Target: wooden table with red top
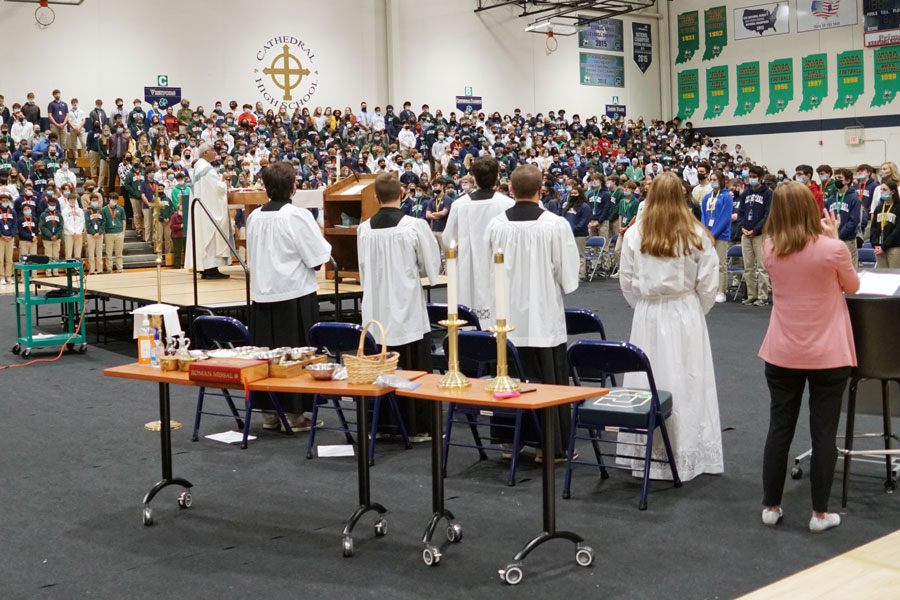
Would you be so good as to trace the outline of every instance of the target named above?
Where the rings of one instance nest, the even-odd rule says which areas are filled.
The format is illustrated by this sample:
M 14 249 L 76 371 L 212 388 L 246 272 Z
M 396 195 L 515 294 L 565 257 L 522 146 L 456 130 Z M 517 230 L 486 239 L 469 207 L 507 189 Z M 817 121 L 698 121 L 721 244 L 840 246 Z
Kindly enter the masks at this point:
M 432 480 L 433 514 L 425 530 L 423 558 L 426 565 L 432 566 L 440 562 L 441 552 L 431 541 L 434 531 L 442 518 L 448 521 L 447 537 L 451 543 L 461 540 L 462 531 L 453 514 L 445 508 L 442 461 L 443 428 L 441 402 L 520 409 L 539 410 L 541 415 L 543 460 L 542 467 L 542 495 L 543 531 L 531 540 L 514 556 L 513 561 L 500 571 L 501 579 L 510 584 L 519 583 L 523 576 L 521 561 L 538 546 L 551 539 L 564 538 L 576 544 L 576 563 L 582 566 L 589 566 L 593 559 L 593 550 L 582 544 L 583 538 L 570 531 L 557 531 L 555 503 L 555 450 L 558 425 L 557 407 L 607 394 L 607 388 L 565 386 L 522 383 L 522 390 L 536 390 L 515 398 L 499 400 L 484 389 L 490 380 L 470 380 L 471 386 L 460 389 L 441 389 L 437 385 L 442 375 L 429 374 L 415 380 L 421 385 L 415 390 L 397 389 L 396 395 L 432 401 Z
M 353 397 L 357 404 L 357 427 L 356 450 L 358 461 L 359 506 L 348 520 L 343 531 L 343 556 L 353 556 L 352 529 L 363 514 L 374 510 L 380 515 L 375 528 L 376 535 L 381 536 L 387 531 L 383 517 L 387 510 L 382 505 L 371 502 L 368 453 L 368 414 L 366 398 L 383 396 L 395 391 L 393 387 L 355 384 L 350 384 L 346 381 L 315 380 L 307 373 L 293 378 L 268 378 L 249 383 L 247 390 L 257 392 L 276 392 L 346 396 Z M 157 382 L 159 387 L 160 428 L 162 479 L 152 487 L 143 499 L 143 524 L 152 525 L 152 513 L 149 504 L 155 495 L 166 486 L 176 485 L 189 489 L 193 486 L 187 479 L 173 477 L 170 423 L 170 384 L 221 389 L 234 389 L 234 385 L 193 381 L 189 379 L 188 373 L 176 371 L 163 372 L 158 368 L 140 366 L 138 362 L 105 369 L 103 375 L 134 380 Z M 397 375 L 412 381 L 427 375 L 420 371 L 398 371 Z M 179 506 L 189 508 L 193 499 L 187 490 L 179 496 Z

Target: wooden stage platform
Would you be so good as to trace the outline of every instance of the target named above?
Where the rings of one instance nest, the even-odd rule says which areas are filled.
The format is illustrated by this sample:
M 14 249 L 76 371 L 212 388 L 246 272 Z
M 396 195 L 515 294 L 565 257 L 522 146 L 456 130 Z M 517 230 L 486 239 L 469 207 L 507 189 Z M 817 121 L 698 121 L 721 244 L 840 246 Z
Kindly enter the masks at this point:
M 119 273 L 86 276 L 85 287 L 86 294 L 109 299 L 121 299 L 143 305 L 157 303 L 157 282 L 155 269 Z M 221 271 L 230 275 L 228 280 L 203 280 L 198 277 L 197 286 L 197 306 L 211 309 L 246 305 L 246 280 L 244 270 L 238 266 L 223 267 Z M 181 307 L 194 307 L 193 274 L 185 269 L 162 269 L 162 303 Z M 358 282 L 350 280 L 337 282 L 325 279 L 324 271 L 318 271 L 317 276 L 320 286 L 318 293 L 320 301 L 332 302 L 362 297 L 363 288 Z M 39 287 L 65 288 L 68 280 L 63 277 L 37 278 L 34 283 Z M 436 286 L 427 286 L 427 280 L 422 280 L 427 292 L 435 287 L 446 287 L 446 276 L 440 276 Z

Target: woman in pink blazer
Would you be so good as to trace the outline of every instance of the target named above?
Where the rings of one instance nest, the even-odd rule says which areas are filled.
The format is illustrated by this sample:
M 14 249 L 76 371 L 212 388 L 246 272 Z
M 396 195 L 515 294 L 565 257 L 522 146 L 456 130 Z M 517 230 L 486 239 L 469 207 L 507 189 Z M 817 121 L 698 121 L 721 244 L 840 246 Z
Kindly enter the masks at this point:
M 799 414 L 804 389 L 809 381 L 809 416 L 812 442 L 811 479 L 813 513 L 809 525 L 810 532 L 821 532 L 841 524 L 839 514 L 827 512 L 837 454 L 835 442 L 843 394 L 856 359 L 850 320 L 844 296 L 859 291 L 859 279 L 852 265 L 849 250 L 836 234 L 840 219 L 827 212 L 821 220 L 813 194 L 802 183 L 790 182 L 778 186 L 774 193 L 771 210 L 764 233 L 767 237 L 763 247 L 764 264 L 770 276 L 775 300 L 767 333 L 759 353 L 765 363 L 765 373 L 771 397 L 769 429 L 764 452 L 763 475 L 764 492 L 762 518 L 763 524 L 775 526 L 783 516 L 781 504 L 790 447 Z

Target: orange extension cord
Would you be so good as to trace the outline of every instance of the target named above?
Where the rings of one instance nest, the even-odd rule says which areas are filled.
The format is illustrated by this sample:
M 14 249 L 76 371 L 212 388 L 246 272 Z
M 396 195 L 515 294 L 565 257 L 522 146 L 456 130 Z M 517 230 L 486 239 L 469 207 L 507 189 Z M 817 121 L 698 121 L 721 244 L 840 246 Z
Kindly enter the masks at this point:
M 73 334 L 63 343 L 57 356 L 53 358 L 47 358 L 35 359 L 24 363 L 0 366 L 0 370 L 24 367 L 37 363 L 46 362 L 55 362 L 60 358 L 65 351 L 68 343 L 78 335 L 82 326 L 85 312 L 84 306 L 82 304 L 82 311 L 76 328 Z M 82 288 L 86 283 L 87 276 L 84 272 L 84 268 L 88 266 L 86 261 L 82 261 L 83 270 L 82 273 Z

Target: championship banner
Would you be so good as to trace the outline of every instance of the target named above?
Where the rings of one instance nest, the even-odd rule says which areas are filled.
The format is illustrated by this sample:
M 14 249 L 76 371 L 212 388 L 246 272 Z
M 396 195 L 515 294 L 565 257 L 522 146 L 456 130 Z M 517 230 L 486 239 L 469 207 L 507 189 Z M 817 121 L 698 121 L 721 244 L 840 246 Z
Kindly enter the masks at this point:
M 817 31 L 858 24 L 858 5 L 856 0 L 797 0 L 796 15 L 798 32 Z
M 875 93 L 871 103 L 872 107 L 885 105 L 891 103 L 900 89 L 900 46 L 895 45 L 876 49 L 874 53 Z
M 601 19 L 588 24 L 578 33 L 579 48 L 586 48 L 622 52 L 624 47 L 623 21 L 618 19 Z M 579 21 L 592 18 L 588 15 L 578 15 Z
M 734 116 L 744 116 L 750 113 L 760 101 L 760 63 L 756 61 L 739 64 L 736 71 L 737 75 L 737 105 Z
M 766 115 L 776 114 L 782 112 L 786 107 L 789 102 L 793 100 L 794 91 L 793 86 L 793 80 L 792 59 L 777 59 L 768 63 L 769 92 L 769 104 L 766 111 Z
M 678 73 L 678 101 L 679 107 L 677 116 L 683 120 L 690 119 L 694 112 L 699 106 L 699 73 L 697 69 L 690 69 Z
M 827 54 L 820 53 L 803 57 L 801 61 L 802 101 L 799 110 L 803 112 L 817 108 L 821 103 L 822 99 L 828 95 L 827 80 Z
M 644 75 L 652 62 L 652 45 L 651 28 L 650 24 L 644 23 L 632 22 L 633 38 L 633 60 Z
M 837 97 L 834 107 L 836 109 L 843 109 L 855 105 L 859 96 L 864 92 L 863 50 L 841 52 L 837 56 Z
M 705 30 L 705 50 L 702 60 L 704 61 L 711 60 L 719 56 L 727 43 L 727 11 L 725 5 L 708 9 L 704 11 Z
M 698 10 L 684 13 L 678 15 L 678 54 L 676 58 L 676 64 L 681 64 L 690 60 L 699 48 L 699 15 Z
M 605 54 L 580 53 L 580 84 L 585 85 L 612 87 L 624 87 L 624 76 L 625 62 L 624 57 L 620 56 Z
M 710 119 L 715 118 L 721 115 L 724 109 L 729 103 L 729 95 L 728 66 L 720 66 L 707 69 L 706 74 L 706 95 L 707 108 L 703 119 Z

